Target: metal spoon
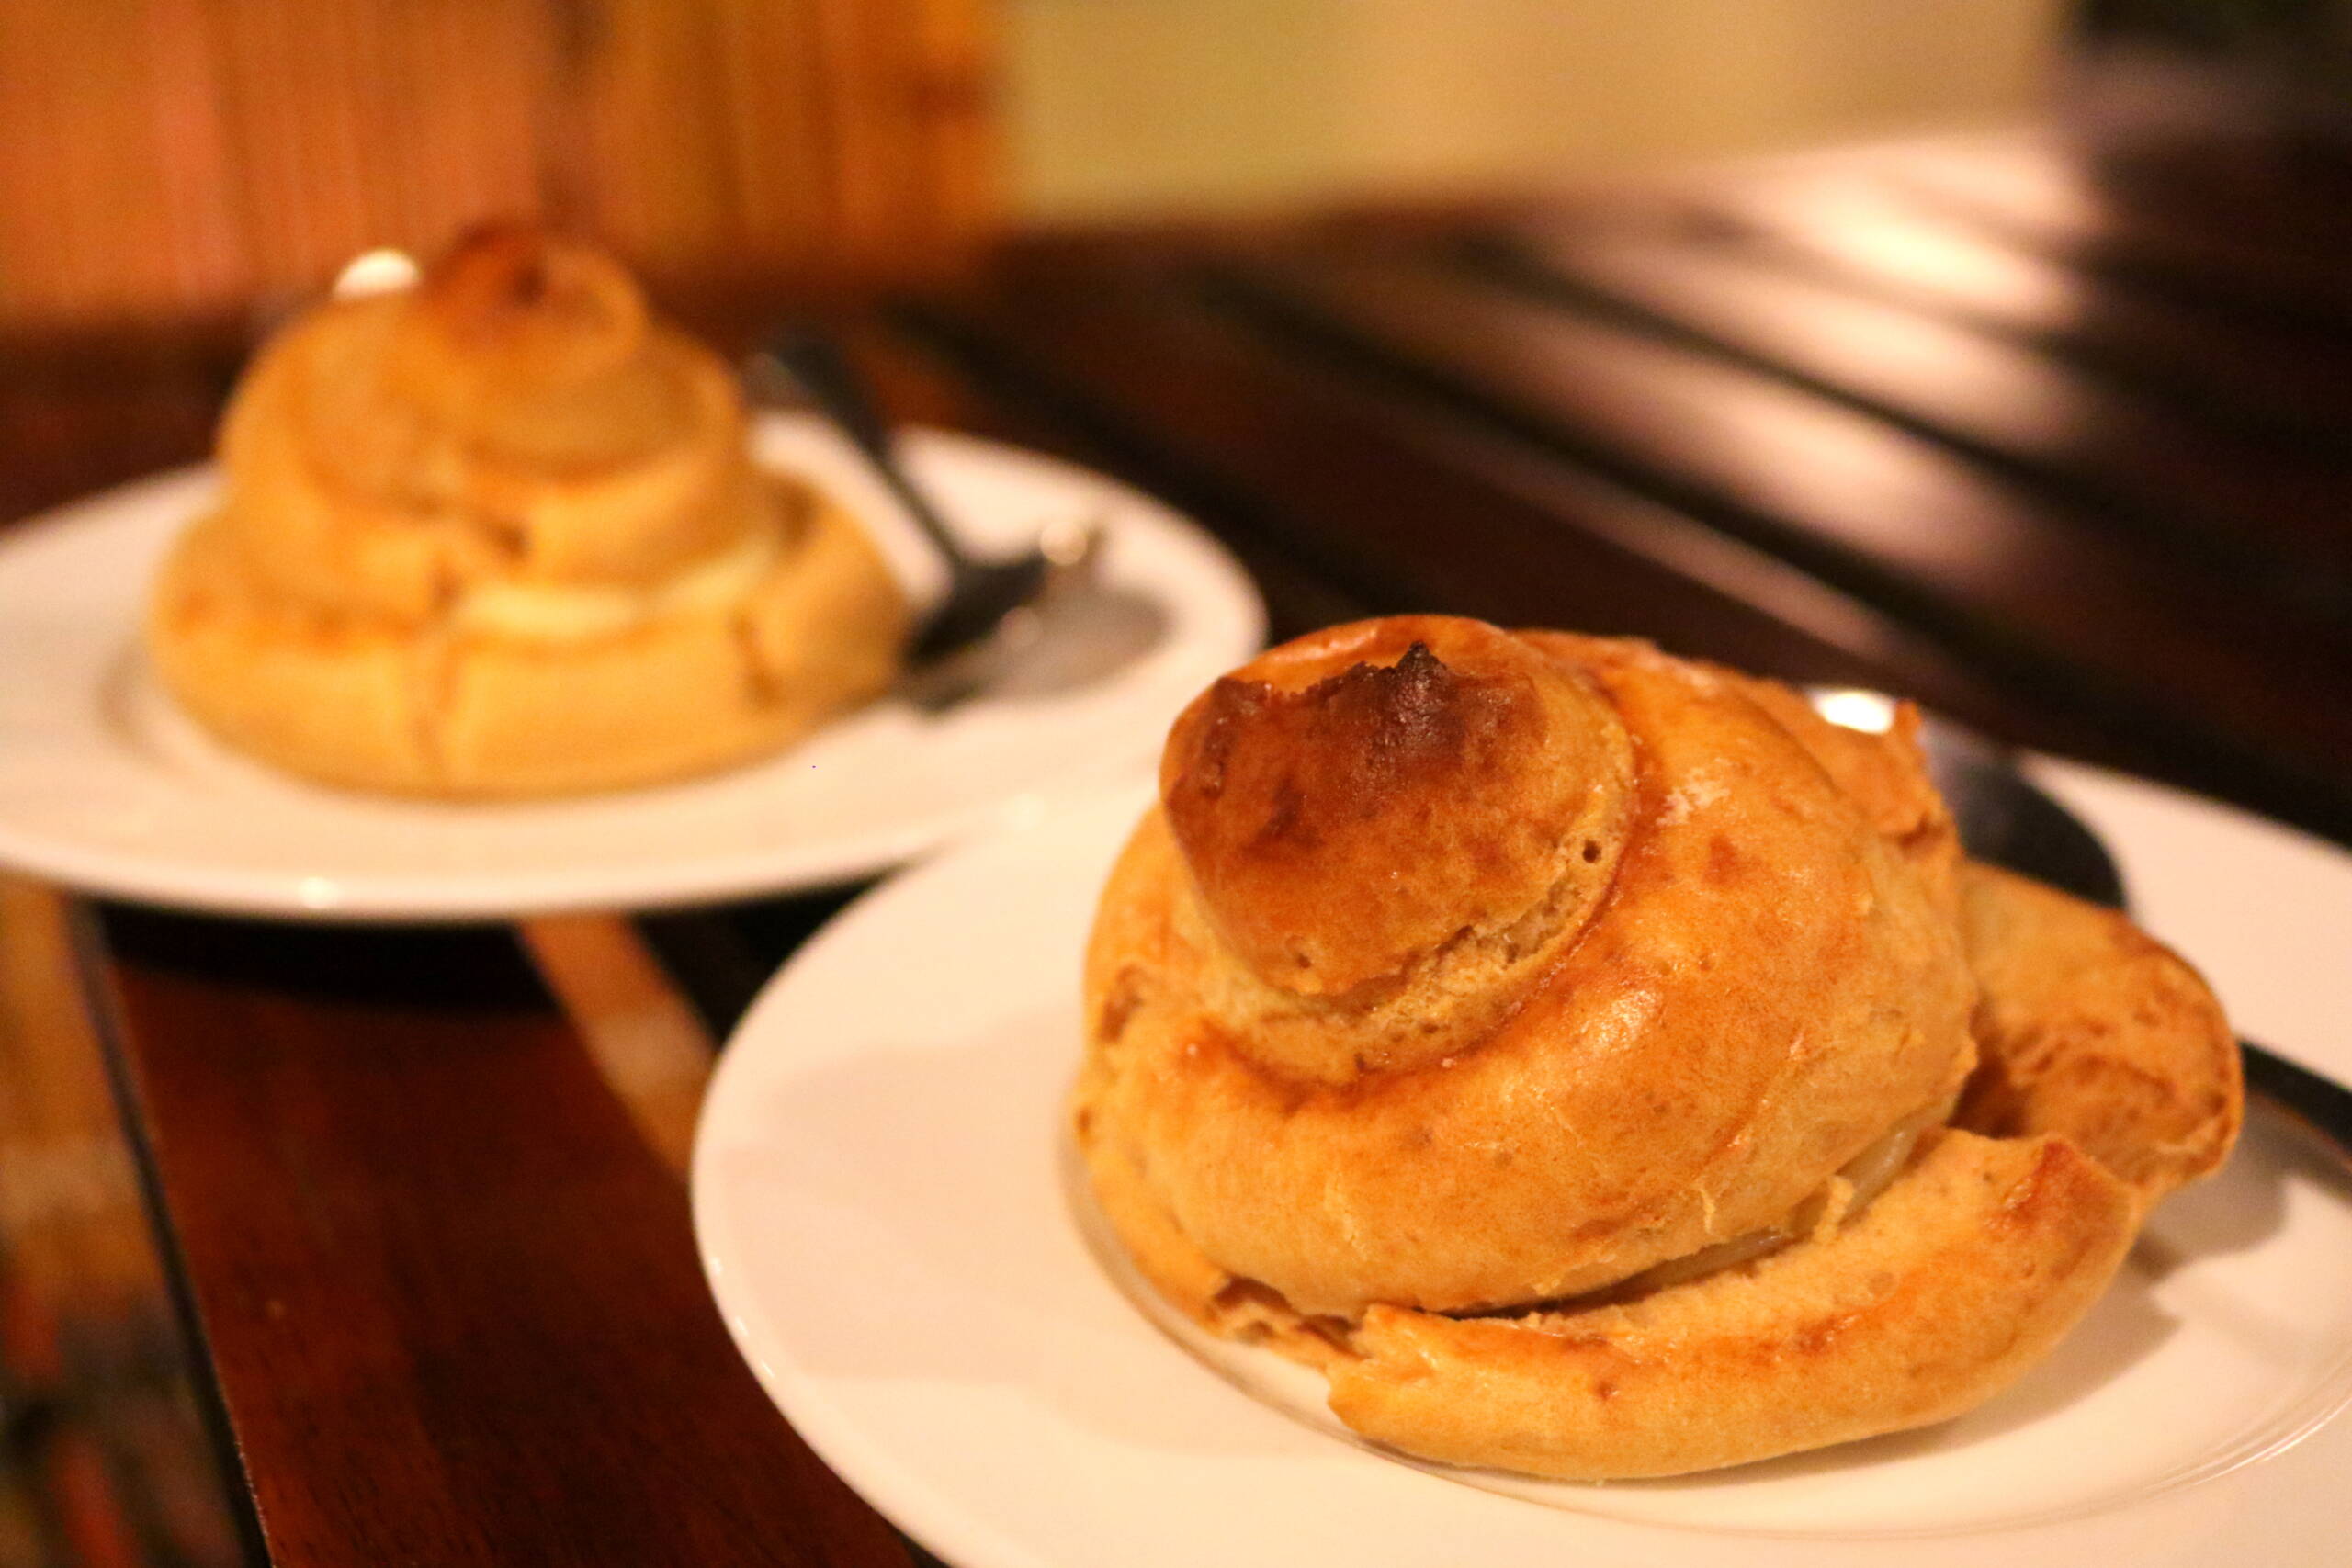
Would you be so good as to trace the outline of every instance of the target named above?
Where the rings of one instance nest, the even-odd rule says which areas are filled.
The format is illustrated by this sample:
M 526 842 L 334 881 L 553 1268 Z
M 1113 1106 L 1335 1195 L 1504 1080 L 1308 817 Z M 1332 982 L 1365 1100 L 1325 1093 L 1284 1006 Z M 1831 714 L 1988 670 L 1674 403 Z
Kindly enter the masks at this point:
M 2085 822 L 2019 772 L 2002 749 L 1947 721 L 1928 719 L 1922 737 L 1932 776 L 1954 812 L 1963 846 L 1973 857 L 2030 876 L 2084 899 L 2120 909 L 2127 906 L 2121 874 L 2106 846 Z M 2352 1158 L 2352 1090 L 2256 1044 L 2240 1041 L 2247 1089 L 2290 1113 Z
M 1039 598 L 1058 580 L 1080 573 L 1100 545 L 1100 530 L 1081 524 L 1044 529 L 1036 547 L 1003 559 L 984 560 L 967 551 L 898 458 L 894 436 L 868 387 L 831 338 L 808 328 L 795 327 L 782 333 L 751 362 L 753 382 L 786 380 L 807 398 L 856 448 L 940 555 L 950 572 L 947 592 L 917 629 L 909 651 L 914 665 L 933 665 L 992 638 L 1015 613 Z

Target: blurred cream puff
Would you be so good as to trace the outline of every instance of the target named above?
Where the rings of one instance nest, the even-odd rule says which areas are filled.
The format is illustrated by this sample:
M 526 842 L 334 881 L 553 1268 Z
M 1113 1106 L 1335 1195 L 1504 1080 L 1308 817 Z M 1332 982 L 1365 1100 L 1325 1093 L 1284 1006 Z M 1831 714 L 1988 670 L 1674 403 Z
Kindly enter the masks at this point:
M 353 789 L 454 797 L 527 796 L 606 789 L 684 778 L 775 751 L 893 679 L 909 612 L 891 574 L 854 521 L 810 486 L 752 463 L 738 384 L 719 356 L 651 317 L 636 284 L 608 257 L 517 225 L 477 230 L 409 287 L 327 301 L 299 319 L 264 347 L 237 389 L 220 432 L 223 500 L 178 542 L 152 599 L 147 645 L 164 684 L 187 711 L 230 745 L 291 772 Z

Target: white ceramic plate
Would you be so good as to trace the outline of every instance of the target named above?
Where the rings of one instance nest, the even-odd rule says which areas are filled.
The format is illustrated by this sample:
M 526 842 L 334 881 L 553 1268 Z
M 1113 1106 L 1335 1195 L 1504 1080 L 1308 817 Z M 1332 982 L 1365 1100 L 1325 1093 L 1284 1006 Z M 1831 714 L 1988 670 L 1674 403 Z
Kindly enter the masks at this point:
M 1139 493 L 1074 468 L 967 437 L 916 432 L 907 456 L 951 517 L 986 552 L 1019 548 L 1054 520 L 1098 520 L 1106 529 L 1099 593 L 1085 600 L 1054 646 L 1060 658 L 936 716 L 893 699 L 863 709 L 774 760 L 677 785 L 542 803 L 455 806 L 368 797 L 313 786 L 225 751 L 171 705 L 137 653 L 142 604 L 162 551 L 217 490 L 209 468 L 132 484 L 0 535 L 0 862 L 81 887 L 139 900 L 228 911 L 354 919 L 490 919 L 567 908 L 673 904 L 812 886 L 869 874 L 975 829 L 1034 817 L 1069 789 L 1130 776 L 1151 763 L 1173 714 L 1205 683 L 1255 650 L 1263 636 L 1261 608 L 1245 575 L 1204 533 Z M 939 570 L 849 451 L 812 419 L 769 416 L 757 429 L 762 457 L 812 477 L 869 521 L 892 564 L 918 595 L 935 592 Z
M 2340 1563 L 2352 1420 L 2331 1419 L 2352 1392 L 2352 1180 L 2280 1118 L 2256 1114 L 2231 1168 L 2163 1208 L 2114 1289 L 2053 1359 L 1989 1405 L 1946 1427 L 1687 1480 L 1577 1487 L 1419 1466 L 1352 1441 L 1321 1410 L 1318 1379 L 1261 1352 L 1204 1341 L 1155 1305 L 1101 1238 L 1060 1123 L 1079 1047 L 1078 958 L 1100 880 L 1143 797 L 1100 799 L 942 857 L 870 894 L 806 947 L 745 1018 L 707 1100 L 694 1167 L 695 1214 L 706 1267 L 731 1333 L 775 1401 L 822 1456 L 907 1531 L 957 1568 L 1196 1568 L 1200 1563 L 1420 1568 L 1460 1563 L 1737 1568 L 2010 1564 L 2152 1568 Z M 2341 1077 L 2352 1077 L 2352 856 L 2213 805 L 2081 769 L 2050 766 L 2043 777 L 2112 838 L 2144 919 L 2204 964 L 2246 1032 Z

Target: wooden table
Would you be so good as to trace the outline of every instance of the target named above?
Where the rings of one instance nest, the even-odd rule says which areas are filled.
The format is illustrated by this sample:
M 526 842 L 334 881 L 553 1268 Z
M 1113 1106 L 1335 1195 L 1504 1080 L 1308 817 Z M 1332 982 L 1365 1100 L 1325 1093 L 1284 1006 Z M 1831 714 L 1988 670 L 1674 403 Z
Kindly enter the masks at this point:
M 904 413 L 1057 450 L 1153 489 L 1215 529 L 1257 573 L 1283 636 L 1346 616 L 1420 608 L 1632 635 L 1782 676 L 1899 689 L 2000 735 L 2199 787 L 2352 843 L 2352 175 L 2342 156 L 2246 142 L 2090 156 L 2021 136 L 1847 151 L 1597 193 L 1245 228 L 1032 238 L 967 290 L 831 309 Z M 93 904 L 17 880 L 0 906 L 0 1351 L 12 1461 L 0 1486 L 0 1561 L 96 1562 L 895 1564 L 924 1560 L 805 1450 L 735 1359 L 697 1273 L 681 1168 L 709 1055 L 763 977 L 847 895 L 422 931 L 289 928 Z M 0 380 L 0 509 L 16 515 L 200 453 L 245 344 L 231 334 L 11 345 Z M 738 300 L 700 313 L 739 326 L 783 302 Z

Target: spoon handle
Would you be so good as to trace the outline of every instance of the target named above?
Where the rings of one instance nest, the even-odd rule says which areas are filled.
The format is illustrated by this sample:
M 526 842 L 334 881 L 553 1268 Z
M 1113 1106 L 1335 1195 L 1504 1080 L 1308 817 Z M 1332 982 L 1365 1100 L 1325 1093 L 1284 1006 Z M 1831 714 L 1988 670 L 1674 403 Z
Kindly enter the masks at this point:
M 765 353 L 803 390 L 823 414 L 859 449 L 899 502 L 944 557 L 955 575 L 963 575 L 972 563 L 927 497 L 920 491 L 899 460 L 893 435 L 867 384 L 831 338 L 808 327 L 791 327 L 777 334 Z
M 2352 1090 L 2259 1045 L 2241 1040 L 2240 1046 L 2246 1088 L 2272 1102 L 2334 1145 L 2338 1153 L 2352 1162 Z

